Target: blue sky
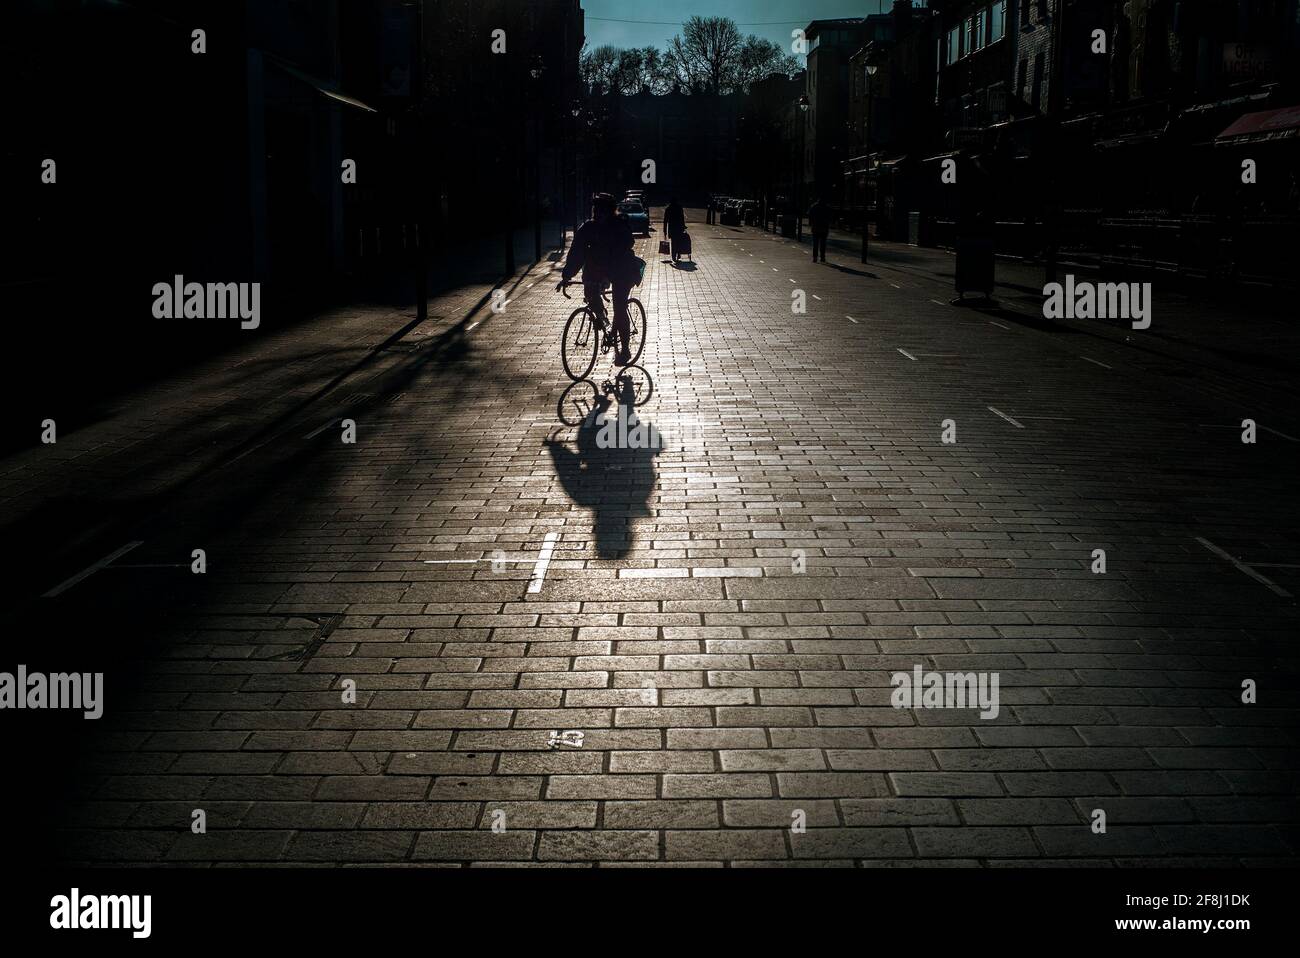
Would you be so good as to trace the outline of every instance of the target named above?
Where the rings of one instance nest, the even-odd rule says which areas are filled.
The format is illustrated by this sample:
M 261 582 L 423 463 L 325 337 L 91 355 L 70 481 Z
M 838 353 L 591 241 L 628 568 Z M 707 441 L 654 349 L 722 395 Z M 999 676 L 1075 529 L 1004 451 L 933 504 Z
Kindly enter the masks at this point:
M 679 30 L 681 23 L 692 15 L 730 17 L 737 22 L 743 34 L 754 34 L 773 40 L 789 51 L 791 31 L 815 19 L 862 16 L 889 9 L 892 0 L 651 0 L 581 0 L 586 14 L 586 34 L 589 47 L 611 44 L 620 47 L 654 45 L 663 48 Z M 613 21 L 656 21 L 652 23 L 617 22 Z

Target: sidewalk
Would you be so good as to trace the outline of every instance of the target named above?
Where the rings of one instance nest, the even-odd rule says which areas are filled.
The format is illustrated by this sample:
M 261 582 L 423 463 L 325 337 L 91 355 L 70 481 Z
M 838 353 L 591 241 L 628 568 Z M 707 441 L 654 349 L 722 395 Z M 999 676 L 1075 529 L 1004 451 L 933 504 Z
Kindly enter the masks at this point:
M 1142 347 L 1213 370 L 1218 374 L 1265 387 L 1274 393 L 1279 407 L 1292 417 L 1300 413 L 1300 323 L 1296 323 L 1296 303 L 1284 293 L 1248 287 L 1212 289 L 1203 282 L 1164 273 L 1126 272 L 1062 260 L 1057 266 L 1056 281 L 1064 284 L 1067 274 L 1094 282 L 1150 282 L 1154 303 L 1152 325 L 1141 333 Z M 1119 320 L 1045 320 L 1042 314 L 1043 290 L 1047 281 L 1045 264 L 998 255 L 995 265 L 996 287 L 994 297 L 998 311 L 1012 314 L 1012 321 L 1056 325 L 1102 335 L 1131 346 L 1135 344 L 1130 325 Z M 915 246 L 870 238 L 867 269 L 902 272 L 932 280 L 955 298 L 955 252 L 946 249 Z M 828 246 L 856 258 L 860 256 L 861 235 L 832 229 Z M 762 234 L 773 241 L 795 242 L 750 226 L 740 232 Z M 803 245 L 811 253 L 811 238 L 805 230 Z M 719 227 L 735 233 L 736 227 Z
M 0 595 L 11 600 L 33 595 L 109 550 L 120 530 L 162 509 L 190 484 L 284 433 L 307 409 L 328 408 L 355 387 L 357 373 L 370 372 L 393 361 L 395 339 L 424 344 L 451 333 L 487 307 L 493 289 L 515 290 L 531 272 L 549 270 L 548 250 L 539 264 L 532 263 L 532 230 L 516 232 L 517 272 L 504 278 L 504 250 L 498 268 L 481 244 L 432 266 L 427 321 L 418 325 L 414 305 L 340 304 L 303 319 L 277 323 L 276 317 L 265 318 L 260 329 L 225 338 L 213 352 L 159 372 L 154 380 L 119 386 L 113 394 L 89 395 L 59 388 L 59 404 L 38 395 L 24 418 L 29 426 L 47 417 L 56 420 L 57 443 L 30 445 L 38 431 L 26 429 L 27 447 L 0 453 L 0 531 L 11 553 L 26 556 L 22 568 L 6 579 Z

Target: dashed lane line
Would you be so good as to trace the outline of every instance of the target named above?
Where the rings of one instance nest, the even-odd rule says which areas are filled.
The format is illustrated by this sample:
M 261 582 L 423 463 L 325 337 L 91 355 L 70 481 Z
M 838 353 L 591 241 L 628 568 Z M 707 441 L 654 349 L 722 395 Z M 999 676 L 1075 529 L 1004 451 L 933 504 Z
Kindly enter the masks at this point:
M 1012 417 L 991 406 L 985 407 L 996 415 L 1019 429 L 1023 429 L 1025 428 L 1022 424 Z
M 558 536 L 557 532 L 550 532 L 546 535 L 529 583 L 527 593 L 534 594 L 540 592 L 547 572 Z

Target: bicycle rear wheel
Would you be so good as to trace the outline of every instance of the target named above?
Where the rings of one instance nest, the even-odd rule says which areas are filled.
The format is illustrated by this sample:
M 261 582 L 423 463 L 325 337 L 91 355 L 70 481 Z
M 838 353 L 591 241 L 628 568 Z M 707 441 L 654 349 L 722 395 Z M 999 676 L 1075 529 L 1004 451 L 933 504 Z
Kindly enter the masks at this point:
M 629 341 L 628 346 L 631 357 L 629 365 L 635 364 L 639 361 L 644 350 L 648 331 L 648 319 L 645 311 L 640 301 L 634 298 L 629 298 L 628 303 L 629 333 Z
M 588 307 L 580 307 L 573 312 L 566 323 L 562 340 L 562 360 L 565 371 L 571 379 L 578 381 L 584 379 L 591 371 L 595 364 L 599 343 L 599 335 L 592 313 Z

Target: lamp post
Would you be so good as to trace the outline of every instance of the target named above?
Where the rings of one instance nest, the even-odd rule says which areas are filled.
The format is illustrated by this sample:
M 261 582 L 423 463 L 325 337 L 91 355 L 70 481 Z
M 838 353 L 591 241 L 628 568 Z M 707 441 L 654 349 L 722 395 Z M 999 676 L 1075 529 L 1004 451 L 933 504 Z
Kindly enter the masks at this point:
M 864 171 L 862 207 L 861 263 L 867 263 L 868 253 L 869 209 L 870 187 L 870 158 L 871 130 L 874 118 L 872 94 L 873 90 L 872 80 L 878 69 L 877 64 L 868 60 L 865 66 L 867 89 L 867 118 L 865 128 L 864 142 L 866 162 Z
M 800 194 L 800 182 L 803 178 L 804 166 L 804 157 L 806 146 L 806 123 L 805 116 L 809 109 L 810 104 L 806 93 L 800 96 L 796 103 L 799 111 L 797 115 L 800 128 L 800 148 L 795 171 L 794 184 L 794 203 L 796 222 L 796 241 L 802 243 L 802 212 Z
M 535 262 L 540 262 L 542 255 L 542 224 L 541 169 L 543 145 L 543 120 L 541 79 L 545 72 L 545 66 L 541 56 L 536 56 L 529 71 L 532 82 L 533 102 L 534 153 L 533 160 L 533 210 L 535 254 Z
M 571 128 L 574 147 L 574 191 L 569 197 L 574 200 L 572 224 L 575 234 L 583 219 L 582 188 L 582 172 L 583 160 L 580 147 L 581 137 L 580 118 L 583 112 L 583 106 L 580 100 L 575 100 L 571 103 L 569 112 L 573 122 Z M 562 223 L 561 230 L 563 236 L 565 228 Z

